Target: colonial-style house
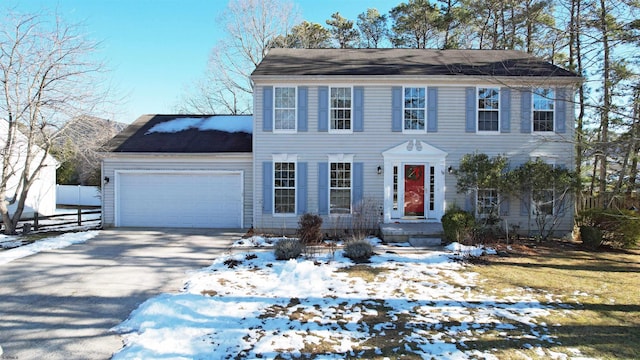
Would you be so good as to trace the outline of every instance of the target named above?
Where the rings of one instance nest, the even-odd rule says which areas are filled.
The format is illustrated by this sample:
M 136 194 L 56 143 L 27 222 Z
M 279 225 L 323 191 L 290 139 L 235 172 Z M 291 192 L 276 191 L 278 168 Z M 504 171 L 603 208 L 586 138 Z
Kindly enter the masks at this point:
M 306 211 L 324 216 L 326 225 L 347 223 L 361 204 L 377 204 L 383 223 L 418 223 L 439 222 L 448 206 L 469 207 L 468 194 L 456 193 L 456 177 L 448 170 L 456 168 L 463 154 L 478 152 L 490 155 L 506 155 L 514 166 L 533 158 L 571 167 L 573 163 L 574 108 L 572 100 L 579 77 L 573 73 L 524 53 L 515 51 L 469 50 L 375 49 L 273 49 L 251 74 L 254 85 L 254 132 L 253 136 L 254 190 L 254 226 L 266 228 L 295 228 L 298 216 Z M 500 213 L 512 224 L 527 225 L 529 208 L 512 199 L 502 199 Z M 491 202 L 485 198 L 502 196 L 489 189 L 475 193 L 470 206 Z M 572 211 L 564 211 L 567 215 L 560 229 L 567 231 L 572 227 Z
M 105 179 L 113 179 L 104 186 L 104 221 L 106 226 L 145 226 L 153 223 L 128 221 L 129 216 L 117 203 L 130 203 L 132 174 L 144 173 L 149 176 L 136 182 L 136 189 L 150 187 L 149 179 L 160 173 L 184 176 L 234 174 L 239 177 L 228 187 L 239 204 L 232 209 L 242 221 L 216 224 L 282 231 L 295 229 L 300 215 L 307 212 L 322 215 L 325 228 L 349 227 L 358 215 L 373 214 L 382 224 L 438 224 L 446 209 L 454 205 L 476 210 L 500 196 L 500 214 L 510 223 L 524 228 L 530 220 L 528 205 L 487 188 L 473 194 L 456 193 L 456 177 L 452 174 L 463 155 L 475 152 L 508 157 L 512 166 L 537 158 L 558 165 L 573 167 L 574 95 L 580 76 L 522 52 L 485 50 L 365 49 L 272 49 L 253 72 L 254 104 L 252 146 L 234 150 L 221 148 L 219 141 L 207 148 L 203 132 L 193 133 L 192 143 L 205 146 L 193 150 L 179 132 L 169 133 L 143 146 L 151 128 L 163 120 L 160 116 L 140 118 L 108 149 L 110 153 L 103 165 Z M 559 231 L 570 231 L 573 223 L 572 211 L 566 209 Z M 210 188 L 205 181 L 186 185 L 200 187 L 196 193 L 219 191 L 218 184 Z M 180 187 L 180 181 L 164 186 L 159 181 L 160 193 Z M 183 147 L 159 149 L 167 141 L 182 143 Z M 135 137 L 137 146 L 127 150 L 126 143 Z M 221 207 L 213 195 L 208 206 Z M 157 221 L 180 227 L 181 221 Z M 209 219 L 198 226 L 213 226 L 215 222 Z M 154 213 L 160 203 L 145 210 Z M 177 116 L 163 118 L 174 121 Z

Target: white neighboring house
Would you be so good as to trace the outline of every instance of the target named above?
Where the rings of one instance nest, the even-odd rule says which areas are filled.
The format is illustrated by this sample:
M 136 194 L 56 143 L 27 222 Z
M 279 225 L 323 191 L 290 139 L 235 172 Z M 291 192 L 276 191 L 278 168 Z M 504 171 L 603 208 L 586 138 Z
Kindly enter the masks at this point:
M 38 175 L 35 181 L 29 190 L 22 216 L 24 218 L 32 217 L 36 211 L 42 215 L 54 215 L 56 208 L 56 170 L 59 165 L 58 161 L 47 153 L 44 161 L 44 165 L 40 170 Z M 14 150 L 10 159 L 10 163 L 15 167 L 15 174 L 8 177 L 7 195 L 12 197 L 20 181 L 20 176 L 24 170 L 24 162 L 27 151 L 27 137 L 18 132 L 17 138 L 14 144 Z M 4 119 L 0 121 L 0 152 L 4 151 L 7 138 L 8 124 Z M 42 158 L 45 154 L 44 150 L 39 147 L 35 147 L 31 150 L 37 155 L 30 168 L 31 172 L 35 171 Z M 17 201 L 8 206 L 10 215 L 15 212 L 17 205 Z M 5 176 L 4 169 L 0 169 L 2 173 L 2 180 Z M 3 159 L 6 154 L 2 153 Z M 5 201 L 10 199 L 1 199 Z

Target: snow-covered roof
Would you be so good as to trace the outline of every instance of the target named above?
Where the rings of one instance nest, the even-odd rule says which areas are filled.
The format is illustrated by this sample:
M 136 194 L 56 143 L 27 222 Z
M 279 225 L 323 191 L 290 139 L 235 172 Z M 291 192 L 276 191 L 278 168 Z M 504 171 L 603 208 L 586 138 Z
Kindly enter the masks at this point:
M 252 151 L 252 141 L 253 119 L 252 115 L 143 115 L 103 146 L 102 150 L 107 152 L 162 153 L 244 153 Z

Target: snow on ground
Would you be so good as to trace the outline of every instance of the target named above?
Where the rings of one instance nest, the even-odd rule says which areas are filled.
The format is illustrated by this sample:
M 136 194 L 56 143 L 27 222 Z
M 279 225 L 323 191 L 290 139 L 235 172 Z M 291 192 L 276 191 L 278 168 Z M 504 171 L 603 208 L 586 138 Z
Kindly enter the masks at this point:
M 500 340 L 524 341 L 536 351 L 545 351 L 544 346 L 555 343 L 546 325 L 536 320 L 552 311 L 551 305 L 539 303 L 530 291 L 503 300 L 473 291 L 477 274 L 463 270 L 464 265 L 452 260 L 455 256 L 478 253 L 488 250 L 454 244 L 446 250 L 415 253 L 415 249 L 376 246 L 376 254 L 365 269 L 371 278 L 348 275 L 350 270 L 359 269 L 338 250 L 333 258 L 330 254 L 319 255 L 312 259 L 277 261 L 269 249 L 232 254 L 216 259 L 212 265 L 192 275 L 181 293 L 159 295 L 141 304 L 125 321 L 111 330 L 124 335 L 125 347 L 112 359 L 164 359 L 291 358 L 311 356 L 316 359 L 340 359 L 346 356 L 365 358 L 393 353 L 393 358 L 412 353 L 430 359 L 497 359 L 489 350 L 482 352 L 470 345 L 482 335 L 491 334 Z M 236 246 L 272 246 L 275 240 L 255 237 L 237 242 Z M 554 357 L 562 359 L 564 354 L 553 353 Z
M 30 244 L 3 251 L 0 252 L 0 265 L 8 263 L 14 260 L 35 254 L 42 251 L 58 249 L 66 247 L 75 244 L 84 242 L 94 237 L 98 234 L 98 231 L 88 231 L 84 232 L 78 232 L 66 233 L 55 237 L 39 240 Z M 12 236 L 0 235 L 0 243 L 4 245 L 9 244 L 22 244 L 18 237 Z

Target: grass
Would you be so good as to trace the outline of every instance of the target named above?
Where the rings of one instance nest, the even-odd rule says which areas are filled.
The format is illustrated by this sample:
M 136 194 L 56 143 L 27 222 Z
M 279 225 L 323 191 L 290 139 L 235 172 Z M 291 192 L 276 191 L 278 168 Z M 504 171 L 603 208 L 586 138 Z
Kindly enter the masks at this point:
M 566 311 L 553 311 L 544 321 L 551 325 L 551 332 L 561 345 L 555 345 L 553 350 L 569 353 L 571 348 L 578 348 L 583 355 L 603 359 L 640 359 L 640 255 L 640 251 L 585 251 L 571 244 L 558 242 L 550 242 L 544 244 L 514 247 L 508 257 L 489 257 L 487 265 L 473 266 L 470 270 L 479 273 L 481 278 L 477 290 L 500 297 L 506 297 L 523 288 L 532 288 L 541 302 L 550 302 Z M 518 353 L 514 352 L 509 344 L 486 338 L 487 345 L 501 349 L 496 355 L 502 359 L 518 359 Z

